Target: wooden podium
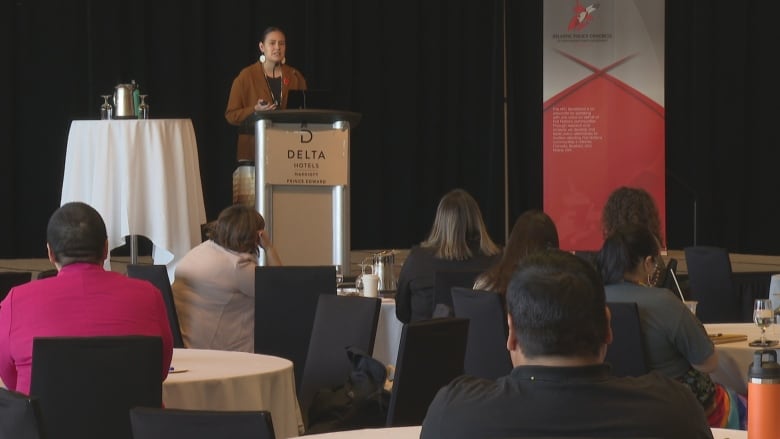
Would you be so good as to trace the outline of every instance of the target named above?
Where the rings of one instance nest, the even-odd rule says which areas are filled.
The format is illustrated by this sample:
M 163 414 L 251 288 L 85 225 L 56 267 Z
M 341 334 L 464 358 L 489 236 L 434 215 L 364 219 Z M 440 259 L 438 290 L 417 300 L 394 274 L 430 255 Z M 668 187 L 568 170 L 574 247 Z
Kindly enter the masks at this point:
M 243 123 L 243 131 L 255 134 L 256 153 L 255 168 L 255 186 L 256 208 L 265 218 L 266 226 L 283 263 L 287 265 L 341 265 L 348 274 L 350 263 L 350 220 L 349 177 L 350 155 L 349 141 L 350 129 L 356 127 L 361 117 L 358 113 L 333 110 L 302 109 L 256 112 Z M 265 265 L 265 255 L 261 252 L 260 265 Z

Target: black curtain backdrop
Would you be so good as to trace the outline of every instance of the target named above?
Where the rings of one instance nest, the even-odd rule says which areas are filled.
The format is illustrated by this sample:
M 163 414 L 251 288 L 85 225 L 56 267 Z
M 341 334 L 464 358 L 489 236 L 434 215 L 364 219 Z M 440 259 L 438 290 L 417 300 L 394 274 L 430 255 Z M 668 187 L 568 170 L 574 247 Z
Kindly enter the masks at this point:
M 330 89 L 364 118 L 352 134 L 351 201 L 352 248 L 406 248 L 426 237 L 440 196 L 456 186 L 470 191 L 481 204 L 492 236 L 504 242 L 504 169 L 503 22 L 507 30 L 509 211 L 510 225 L 524 209 L 542 207 L 541 169 L 542 1 L 506 0 L 451 2 L 440 0 L 291 0 L 284 2 L 230 0 L 222 2 L 161 0 L 157 1 L 87 0 L 63 2 L 16 1 L 0 3 L 0 46 L 5 62 L 0 65 L 0 227 L 7 233 L 0 241 L 1 258 L 44 257 L 47 217 L 59 206 L 67 133 L 72 119 L 97 119 L 102 94 L 112 93 L 115 84 L 136 79 L 149 101 L 153 118 L 191 118 L 196 131 L 207 216 L 212 219 L 231 202 L 231 174 L 235 166 L 236 129 L 225 122 L 223 115 L 231 82 L 240 69 L 256 60 L 259 34 L 268 24 L 283 27 L 288 39 L 287 62 L 303 71 L 311 88 Z M 741 2 L 682 0 L 667 2 L 666 86 L 668 238 L 671 249 L 693 244 L 693 203 L 697 202 L 697 243 L 724 246 L 733 252 L 780 254 L 780 239 L 773 227 L 780 210 L 776 189 L 777 74 L 770 66 L 775 41 L 771 8 L 758 0 Z

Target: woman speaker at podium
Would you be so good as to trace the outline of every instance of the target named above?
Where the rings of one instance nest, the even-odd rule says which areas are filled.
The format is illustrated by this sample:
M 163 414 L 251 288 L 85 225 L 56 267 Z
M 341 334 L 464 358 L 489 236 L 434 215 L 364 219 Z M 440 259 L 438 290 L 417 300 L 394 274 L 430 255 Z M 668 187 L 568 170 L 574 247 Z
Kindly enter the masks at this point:
M 226 119 L 230 124 L 238 126 L 248 117 L 257 111 L 265 111 L 279 109 L 285 109 L 287 105 L 287 95 L 289 90 L 307 88 L 305 78 L 298 70 L 286 64 L 286 37 L 282 30 L 276 27 L 269 27 L 263 31 L 259 46 L 260 56 L 258 62 L 243 68 L 233 82 L 225 114 Z M 255 141 L 253 135 L 245 134 L 239 134 L 238 139 L 237 160 L 255 160 Z

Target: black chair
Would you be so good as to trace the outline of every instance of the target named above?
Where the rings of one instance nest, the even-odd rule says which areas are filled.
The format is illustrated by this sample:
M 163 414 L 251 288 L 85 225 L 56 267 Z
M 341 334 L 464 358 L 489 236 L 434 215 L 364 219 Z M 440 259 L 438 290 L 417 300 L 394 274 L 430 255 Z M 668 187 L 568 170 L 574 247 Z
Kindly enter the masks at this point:
M 703 323 L 717 323 L 738 322 L 742 320 L 740 299 L 733 285 L 732 270 L 728 252 L 723 248 L 708 246 L 684 247 L 690 290 L 690 299 L 698 301 L 697 315 Z
M 343 385 L 352 369 L 345 348 L 351 346 L 369 354 L 373 350 L 382 299 L 376 298 L 340 296 L 328 294 L 324 294 L 319 296 L 311 336 L 298 395 L 302 414 L 306 419 L 311 401 L 318 390 Z
M 169 322 L 173 338 L 173 344 L 174 348 L 185 348 L 184 344 L 172 289 L 166 265 L 132 264 L 127 264 L 127 273 L 128 277 L 146 280 L 153 284 L 162 294 L 166 307 Z
M 613 335 L 613 341 L 607 348 L 605 362 L 611 364 L 613 375 L 618 376 L 640 376 L 649 372 L 646 360 L 637 304 L 633 302 L 607 302 L 611 315 L 611 323 Z
M 33 339 L 33 357 L 31 379 L 31 395 L 39 399 L 44 427 L 48 439 L 132 439 L 131 428 L 128 414 L 130 409 L 137 406 L 162 407 L 162 341 L 160 337 L 142 336 L 108 336 L 104 337 L 57 337 Z
M 288 266 L 274 267 L 258 266 L 255 272 L 255 352 L 287 358 L 293 362 L 297 389 L 300 387 L 318 300 L 321 294 L 336 295 L 336 270 L 334 266 Z
M 464 366 L 464 373 L 471 375 L 488 379 L 495 379 L 510 373 L 513 367 L 506 345 L 508 334 L 507 320 L 503 296 L 496 293 L 460 287 L 452 287 L 452 297 L 455 316 L 470 319 Z
M 441 318 L 417 321 L 404 325 L 401 337 L 398 357 L 388 411 L 387 427 L 421 425 L 429 406 L 439 389 L 458 376 L 462 375 L 468 335 L 469 320 L 461 318 Z
M 38 400 L 29 396 L 0 387 L 0 439 L 43 439 L 44 437 L 41 426 L 41 415 Z
M 11 271 L 0 272 L 0 301 L 2 301 L 8 294 L 13 287 L 32 281 L 32 272 L 26 271 L 19 272 Z
M 484 270 L 449 270 L 447 271 L 436 271 L 434 275 L 434 317 L 445 317 L 453 315 L 452 310 L 453 304 L 451 292 L 453 287 L 459 287 L 472 288 L 476 279 Z
M 134 439 L 208 439 L 219 438 L 242 439 L 275 439 L 271 415 L 269 411 L 221 411 L 172 409 L 141 407 L 137 407 L 130 410 L 130 420 Z

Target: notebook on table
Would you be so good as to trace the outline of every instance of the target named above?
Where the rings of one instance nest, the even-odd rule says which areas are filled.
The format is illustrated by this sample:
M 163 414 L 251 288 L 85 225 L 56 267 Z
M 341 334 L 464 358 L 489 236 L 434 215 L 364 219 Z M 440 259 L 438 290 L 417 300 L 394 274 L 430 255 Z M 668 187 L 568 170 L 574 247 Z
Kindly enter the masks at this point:
M 721 344 L 735 342 L 743 341 L 747 340 L 747 335 L 741 334 L 731 334 L 717 333 L 715 334 L 708 334 L 710 338 L 714 344 Z

